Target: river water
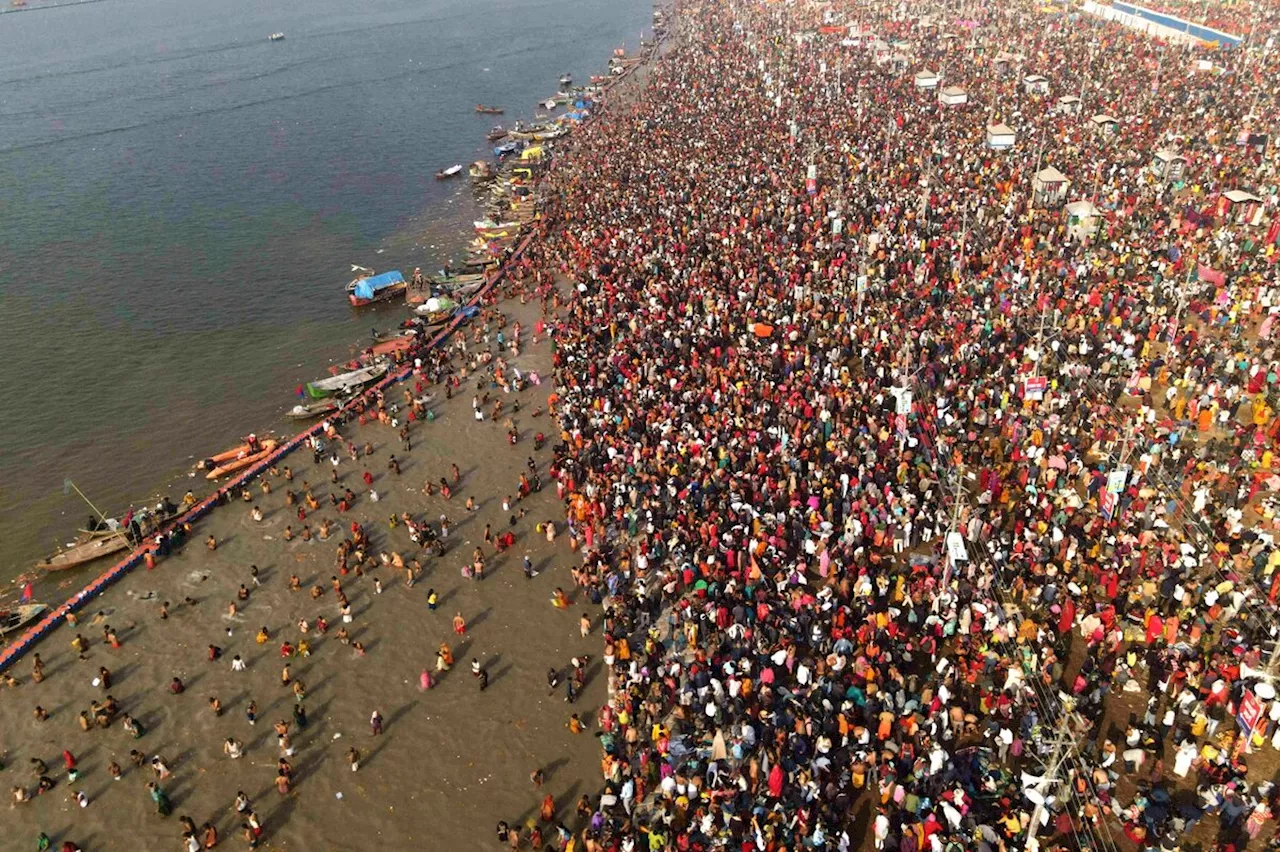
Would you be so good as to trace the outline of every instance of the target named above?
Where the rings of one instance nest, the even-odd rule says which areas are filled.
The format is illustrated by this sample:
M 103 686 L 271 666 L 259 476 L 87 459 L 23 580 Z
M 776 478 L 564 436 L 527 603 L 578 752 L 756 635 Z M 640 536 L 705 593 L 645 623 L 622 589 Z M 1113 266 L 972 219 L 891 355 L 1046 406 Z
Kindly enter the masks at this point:
M 0 581 L 13 578 L 79 527 L 90 511 L 62 488 L 68 476 L 107 514 L 206 484 L 186 476 L 193 461 L 234 445 L 242 434 L 292 428 L 280 415 L 294 404 L 293 388 L 349 357 L 374 325 L 388 327 L 407 315 L 402 306 L 355 313 L 340 292 L 353 262 L 382 270 L 437 267 L 466 240 L 476 210 L 465 178 L 440 183 L 434 171 L 486 155 L 485 133 L 496 118 L 473 113 L 476 102 L 505 106 L 503 121 L 533 117 L 536 102 L 554 93 L 561 72 L 585 82 L 619 45 L 635 50 L 653 9 L 646 0 L 360 0 L 220 0 L 216 3 L 176 3 L 171 0 L 106 0 L 47 9 L 32 0 L 27 11 L 0 14 L 0 362 L 8 369 L 0 400 Z

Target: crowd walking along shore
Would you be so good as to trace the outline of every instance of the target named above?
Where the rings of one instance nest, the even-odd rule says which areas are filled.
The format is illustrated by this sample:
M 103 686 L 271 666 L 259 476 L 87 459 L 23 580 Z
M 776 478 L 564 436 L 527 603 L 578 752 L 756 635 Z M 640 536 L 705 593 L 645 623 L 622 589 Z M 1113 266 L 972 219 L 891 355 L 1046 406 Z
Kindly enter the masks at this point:
M 1275 319 L 1280 218 L 1272 128 L 1279 116 L 1273 6 L 1168 4 L 1153 9 L 1233 34 L 1217 45 L 1145 32 L 1132 13 L 1027 2 L 928 5 L 694 1 L 654 12 L 670 43 L 570 133 L 544 127 L 516 132 L 556 146 L 507 191 L 513 214 L 475 223 L 481 242 L 531 233 L 497 279 L 442 280 L 477 289 L 462 314 L 419 272 L 404 293 L 458 333 L 447 339 L 420 326 L 389 377 L 219 491 L 225 509 L 174 524 L 147 553 L 155 564 L 63 617 L 71 621 L 6 672 L 0 751 L 12 780 L 13 822 L 42 844 L 118 849 L 138 832 L 190 850 L 232 842 L 292 848 L 511 848 L 581 852 L 894 849 L 900 852 L 1277 849 L 1280 644 Z

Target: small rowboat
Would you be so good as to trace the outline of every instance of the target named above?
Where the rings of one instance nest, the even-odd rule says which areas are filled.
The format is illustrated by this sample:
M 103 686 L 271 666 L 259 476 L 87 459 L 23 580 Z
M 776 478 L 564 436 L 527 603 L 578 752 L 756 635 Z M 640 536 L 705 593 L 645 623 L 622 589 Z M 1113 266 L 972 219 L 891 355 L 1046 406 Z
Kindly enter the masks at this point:
M 17 630 L 41 616 L 49 608 L 43 604 L 23 604 L 12 609 L 0 611 L 0 636 Z
M 461 173 L 463 166 L 460 164 L 456 164 L 448 168 L 436 172 L 434 177 L 438 180 L 442 180 L 456 176 Z
M 383 376 L 387 371 L 387 364 L 376 364 L 308 383 L 305 390 L 312 399 L 321 399 L 337 394 L 345 394 L 357 389 Z
M 66 570 L 124 550 L 132 546 L 127 538 L 122 532 L 111 536 L 100 538 L 95 538 L 59 552 L 36 565 L 39 569 L 50 571 Z
M 500 126 L 496 126 L 490 130 L 486 137 L 488 141 L 493 142 L 498 141 L 506 137 L 507 133 L 506 129 Z
M 340 404 L 333 400 L 323 400 L 309 404 L 299 404 L 286 413 L 287 417 L 294 419 L 309 419 L 327 414 L 340 408 Z
M 242 457 L 223 463 L 206 474 L 206 479 L 213 480 L 249 466 L 264 459 L 272 453 L 276 446 L 276 441 L 269 439 L 262 442 L 262 448 L 259 452 L 248 454 Z
M 480 114 L 492 114 L 499 115 L 503 114 L 504 110 L 502 107 L 487 106 L 476 104 L 475 111 Z

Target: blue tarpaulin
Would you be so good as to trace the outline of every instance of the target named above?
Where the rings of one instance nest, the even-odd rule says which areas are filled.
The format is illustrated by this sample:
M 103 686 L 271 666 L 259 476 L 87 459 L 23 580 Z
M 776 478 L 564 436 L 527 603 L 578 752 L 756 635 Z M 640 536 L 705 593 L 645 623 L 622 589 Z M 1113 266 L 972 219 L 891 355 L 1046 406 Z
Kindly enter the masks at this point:
M 398 269 L 363 279 L 355 286 L 354 295 L 360 299 L 372 299 L 377 292 L 395 284 L 403 283 L 404 279 L 402 274 Z

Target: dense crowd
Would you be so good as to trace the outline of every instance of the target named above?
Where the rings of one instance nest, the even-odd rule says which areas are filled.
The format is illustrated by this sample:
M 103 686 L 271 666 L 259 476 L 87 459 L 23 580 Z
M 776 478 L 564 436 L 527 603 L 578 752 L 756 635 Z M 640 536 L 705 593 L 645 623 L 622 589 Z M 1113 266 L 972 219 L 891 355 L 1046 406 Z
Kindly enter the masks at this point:
M 537 276 L 563 275 L 576 290 L 555 330 L 560 439 L 555 467 L 583 593 L 603 606 L 610 699 L 597 715 L 604 794 L 581 812 L 587 827 L 559 838 L 577 850 L 842 849 L 938 850 L 1177 848 L 1189 837 L 1226 851 L 1271 838 L 1278 704 L 1268 701 L 1280 552 L 1274 547 L 1278 360 L 1270 335 L 1280 300 L 1274 272 L 1275 156 L 1266 136 L 1275 119 L 1275 51 L 1164 44 L 1112 24 L 1020 3 L 966 7 L 967 28 L 917 7 L 692 2 L 676 10 L 673 43 L 642 97 L 575 135 L 544 189 L 552 214 Z M 926 69 L 967 93 L 968 104 L 948 107 L 916 79 Z M 1018 134 L 1012 150 L 992 150 L 987 128 L 1002 121 Z M 1035 180 L 1051 164 L 1073 183 L 1061 194 Z M 1064 216 L 1066 200 L 1090 200 L 1093 215 Z M 1186 173 L 1172 173 L 1159 150 L 1179 154 Z

